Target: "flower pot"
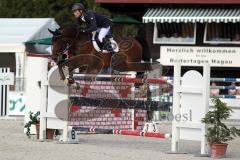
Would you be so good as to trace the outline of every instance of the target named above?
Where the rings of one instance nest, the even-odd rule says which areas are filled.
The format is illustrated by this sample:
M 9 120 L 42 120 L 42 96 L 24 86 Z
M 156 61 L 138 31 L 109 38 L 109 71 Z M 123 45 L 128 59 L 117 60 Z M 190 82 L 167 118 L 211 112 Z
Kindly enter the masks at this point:
M 35 124 L 36 128 L 36 138 L 39 139 L 39 136 L 40 124 Z
M 46 139 L 53 139 L 54 133 L 54 129 L 47 129 L 46 132 Z M 36 125 L 36 138 L 39 139 L 39 136 L 40 124 L 36 124 L 35 127 Z
M 46 139 L 53 139 L 54 135 L 54 129 L 47 129 L 46 132 Z
M 224 143 L 220 144 L 210 144 L 211 156 L 213 158 L 222 158 L 226 157 L 226 153 L 227 147 L 228 144 Z

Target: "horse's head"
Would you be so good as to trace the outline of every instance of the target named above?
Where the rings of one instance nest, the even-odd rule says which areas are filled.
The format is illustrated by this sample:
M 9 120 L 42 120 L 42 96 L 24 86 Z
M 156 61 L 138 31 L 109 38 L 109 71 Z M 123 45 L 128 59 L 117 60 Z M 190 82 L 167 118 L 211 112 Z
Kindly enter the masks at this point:
M 62 62 L 79 51 L 79 48 L 82 48 L 82 44 L 88 40 L 88 34 L 80 32 L 77 31 L 75 27 L 71 26 L 67 26 L 59 29 L 57 29 L 54 31 L 48 29 L 51 34 L 53 35 L 52 46 L 52 58 L 56 63 L 60 63 Z
M 58 63 L 62 61 L 68 57 L 64 54 L 64 51 L 67 47 L 67 42 L 65 41 L 61 32 L 61 30 L 57 29 L 54 31 L 53 31 L 49 29 L 48 29 L 51 34 L 53 35 L 52 42 L 52 58 L 54 61 L 54 62 Z
M 63 28 L 59 28 L 61 29 L 57 29 L 54 31 L 48 29 L 51 34 L 53 35 L 52 42 L 52 58 L 56 63 L 60 63 L 67 59 L 69 55 L 69 50 L 72 46 L 73 40 L 76 35 L 76 31 L 75 29 Z

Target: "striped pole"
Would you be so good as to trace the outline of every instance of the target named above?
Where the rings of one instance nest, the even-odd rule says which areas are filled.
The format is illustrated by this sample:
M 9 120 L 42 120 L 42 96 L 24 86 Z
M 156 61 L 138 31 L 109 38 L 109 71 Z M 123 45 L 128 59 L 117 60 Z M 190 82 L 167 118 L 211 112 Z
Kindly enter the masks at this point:
M 166 102 L 158 101 L 142 100 L 138 100 L 120 99 L 116 99 L 98 98 L 89 98 L 76 96 L 74 97 L 70 97 L 71 99 L 72 105 L 82 106 L 86 106 L 100 108 L 117 108 L 136 109 L 147 109 L 146 107 L 150 106 L 151 108 L 152 109 L 168 111 L 169 110 L 169 106 L 165 104 L 169 104 Z M 113 105 L 114 103 L 114 107 Z
M 220 82 L 240 82 L 240 78 L 211 78 L 211 81 Z
M 240 99 L 240 95 L 212 95 L 211 98 L 214 97 L 222 98 L 227 99 Z M 174 95 L 171 93 L 169 94 L 164 94 L 164 96 L 170 96 L 170 97 Z
M 160 138 L 166 138 L 170 137 L 170 134 L 166 134 L 153 132 L 145 132 L 133 131 L 125 130 L 121 130 L 119 131 L 115 131 L 115 133 L 118 133 L 122 135 L 137 136 L 149 137 Z
M 240 99 L 240 95 L 214 95 L 216 96 L 212 96 L 210 97 L 215 97 L 229 99 Z
M 227 99 L 240 99 L 240 95 L 212 95 L 211 98 L 215 97 Z M 164 94 L 164 96 L 168 96 L 172 97 L 174 95 L 170 94 Z
M 112 134 L 113 130 L 111 129 L 105 129 L 90 127 L 91 128 L 79 127 L 75 127 L 77 126 L 71 128 L 75 131 L 88 132 L 94 133 L 105 134 Z
M 95 128 L 91 127 L 90 128 L 80 127 L 75 126 L 71 128 L 73 129 L 71 130 L 77 131 L 93 133 L 104 134 L 117 134 L 121 135 L 136 136 L 148 137 L 161 138 L 169 138 L 170 136 L 170 134 L 166 134 L 153 132 L 141 132 L 137 131 L 123 130 L 106 129 Z
M 240 78 L 230 78 L 224 77 L 226 78 L 210 78 L 210 81 L 221 82 L 240 82 Z M 168 76 L 164 76 L 160 78 L 163 78 L 161 79 L 168 80 L 174 80 L 174 77 Z
M 240 86 L 210 86 L 211 89 L 235 89 L 240 90 Z
M 101 75 L 89 75 L 91 74 L 81 75 L 76 74 L 74 75 L 73 76 L 74 80 L 77 81 L 83 80 L 86 81 L 106 81 L 117 82 L 121 82 L 138 83 L 142 83 L 159 84 L 166 84 L 170 82 L 172 82 L 161 78 L 152 79 L 144 78 L 135 78 L 128 76 L 111 75 L 104 77 Z

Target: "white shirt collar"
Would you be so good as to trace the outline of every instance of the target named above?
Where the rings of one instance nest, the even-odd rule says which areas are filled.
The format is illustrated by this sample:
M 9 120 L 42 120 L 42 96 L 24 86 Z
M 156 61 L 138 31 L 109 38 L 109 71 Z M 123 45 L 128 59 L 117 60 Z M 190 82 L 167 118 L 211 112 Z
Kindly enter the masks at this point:
M 82 21 L 86 22 L 85 21 L 84 16 L 81 16 Z

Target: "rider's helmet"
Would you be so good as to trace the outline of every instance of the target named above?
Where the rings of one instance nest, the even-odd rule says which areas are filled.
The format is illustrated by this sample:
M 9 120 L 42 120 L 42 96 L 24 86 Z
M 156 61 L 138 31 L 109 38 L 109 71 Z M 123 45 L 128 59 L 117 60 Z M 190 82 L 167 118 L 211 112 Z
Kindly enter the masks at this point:
M 79 10 L 85 11 L 85 8 L 83 4 L 81 3 L 75 3 L 74 5 L 73 3 L 72 10 L 72 11 Z

